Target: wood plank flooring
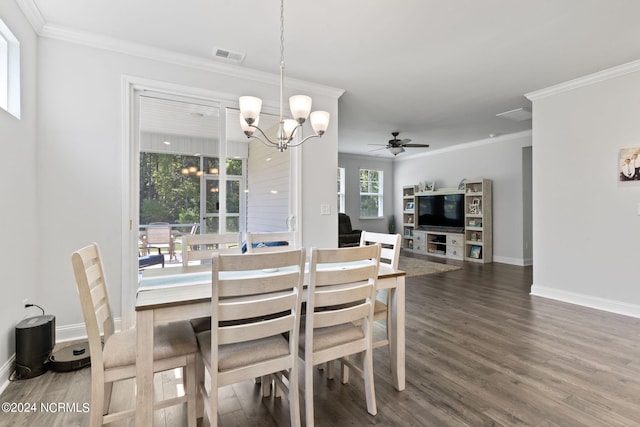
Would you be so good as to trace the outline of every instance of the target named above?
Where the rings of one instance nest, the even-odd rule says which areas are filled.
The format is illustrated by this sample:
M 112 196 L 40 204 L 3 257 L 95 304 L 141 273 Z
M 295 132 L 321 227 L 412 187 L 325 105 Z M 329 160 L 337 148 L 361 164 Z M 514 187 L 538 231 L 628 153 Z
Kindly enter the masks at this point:
M 640 426 L 640 320 L 531 296 L 532 269 L 495 263 L 486 265 L 465 263 L 462 270 L 407 279 L 407 318 L 406 339 L 407 389 L 402 392 L 395 391 L 390 381 L 387 349 L 377 349 L 375 357 L 378 416 L 367 415 L 362 381 L 354 375 L 349 385 L 342 385 L 338 379 L 328 380 L 324 371 L 316 371 L 314 390 L 316 425 L 321 426 L 605 426 Z M 222 426 L 289 426 L 287 398 L 261 398 L 259 387 L 247 382 L 221 390 L 219 419 Z M 11 383 L 0 398 L 0 402 L 89 402 L 90 369 L 59 374 L 49 373 L 37 378 Z M 4 414 L 0 415 L 0 426 L 87 426 L 87 415 L 82 413 L 34 414 Z M 184 408 L 177 407 L 156 412 L 156 426 L 185 425 Z M 133 404 L 133 382 L 118 388 L 114 404 L 125 406 Z M 179 381 L 166 374 L 156 378 L 157 393 L 173 393 Z

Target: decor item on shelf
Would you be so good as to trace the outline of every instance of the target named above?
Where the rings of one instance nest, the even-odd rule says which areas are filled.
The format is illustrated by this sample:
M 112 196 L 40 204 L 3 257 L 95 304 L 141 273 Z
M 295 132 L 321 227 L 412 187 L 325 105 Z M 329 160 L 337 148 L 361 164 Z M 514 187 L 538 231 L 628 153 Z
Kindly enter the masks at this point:
M 434 182 L 422 181 L 418 183 L 418 191 L 421 192 L 430 191 L 434 191 L 435 189 L 435 184 Z
M 480 259 L 481 255 L 481 247 L 479 246 L 471 246 L 469 256 L 469 258 L 478 259 Z
M 406 212 L 407 211 L 411 211 L 414 210 L 414 202 L 408 202 L 405 207 Z
M 481 213 L 480 203 L 480 199 L 473 199 L 469 205 L 469 213 L 475 215 L 480 215 Z
M 460 182 L 458 186 L 458 190 L 464 191 L 465 188 L 466 178 L 463 178 Z
M 281 153 L 288 148 L 298 146 L 313 137 L 322 137 L 329 125 L 330 114 L 325 111 L 315 111 L 310 113 L 312 101 L 310 97 L 303 95 L 296 95 L 289 98 L 290 111 L 294 119 L 285 119 L 283 113 L 284 73 L 284 0 L 281 0 L 280 17 L 280 108 L 279 116 L 280 120 L 276 141 L 271 140 L 258 126 L 262 100 L 252 96 L 241 96 L 239 99 L 241 127 L 247 137 L 257 139 L 266 145 L 276 147 Z M 301 128 L 309 115 L 315 135 L 310 135 L 296 143 L 292 143 L 297 129 Z M 254 135 L 254 130 L 258 130 L 262 137 Z

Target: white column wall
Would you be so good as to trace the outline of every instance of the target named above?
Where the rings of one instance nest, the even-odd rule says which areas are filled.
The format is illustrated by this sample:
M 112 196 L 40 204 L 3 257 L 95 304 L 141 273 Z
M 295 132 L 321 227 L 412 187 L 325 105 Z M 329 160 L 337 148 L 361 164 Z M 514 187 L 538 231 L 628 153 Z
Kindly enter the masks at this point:
M 39 190 L 37 183 L 38 178 L 41 174 L 36 165 L 36 130 L 37 106 L 36 62 L 37 40 L 35 33 L 14 1 L 2 1 L 0 5 L 0 17 L 20 42 L 21 70 L 21 118 L 18 119 L 0 108 L 0 142 L 2 146 L 2 166 L 0 170 L 0 199 L 2 203 L 0 210 L 0 222 L 2 226 L 2 239 L 3 243 L 0 247 L 0 269 L 2 276 L 0 283 L 0 373 L 0 391 L 2 390 L 11 372 L 12 356 L 15 352 L 15 327 L 23 318 L 41 314 L 37 308 L 24 309 L 23 300 L 41 305 L 49 311 L 51 309 L 46 300 L 36 295 L 37 273 L 39 263 L 38 248 L 40 241 L 38 222 L 39 208 L 37 197 Z
M 637 63 L 567 83 L 565 88 L 550 88 L 530 95 L 533 100 L 533 186 L 534 282 L 532 294 L 634 316 L 640 318 L 640 287 L 638 283 L 640 259 L 640 182 L 619 182 L 619 149 L 627 147 L 640 147 L 640 64 Z

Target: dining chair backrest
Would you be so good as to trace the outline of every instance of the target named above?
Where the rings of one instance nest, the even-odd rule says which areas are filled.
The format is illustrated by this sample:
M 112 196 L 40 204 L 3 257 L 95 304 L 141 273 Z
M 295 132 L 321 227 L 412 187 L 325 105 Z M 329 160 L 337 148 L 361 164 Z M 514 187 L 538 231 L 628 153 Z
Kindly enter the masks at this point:
M 366 246 L 332 249 L 324 249 L 312 248 L 309 269 L 309 278 L 306 323 L 306 342 L 308 354 L 315 353 L 309 337 L 313 337 L 314 329 L 336 326 L 361 322 L 363 337 L 359 340 L 364 349 L 371 334 L 373 310 L 373 302 L 375 298 L 375 290 L 378 272 L 380 244 Z M 318 358 L 326 359 L 324 356 L 314 355 L 314 365 Z M 325 361 L 337 358 L 329 356 Z
M 296 247 L 296 233 L 293 231 L 289 231 L 285 232 L 247 232 L 246 239 L 247 253 L 253 253 L 274 252 L 292 249 Z
M 388 264 L 395 269 L 398 269 L 401 241 L 401 234 L 389 234 L 363 231 L 361 234 L 360 246 L 364 246 L 377 243 L 381 244 L 380 262 Z
M 115 333 L 114 321 L 110 305 L 103 266 L 99 249 L 97 243 L 93 243 L 72 253 L 72 264 L 76 281 L 77 290 L 80 298 L 83 315 L 87 331 L 91 357 L 91 364 L 103 365 L 101 332 L 105 342 Z
M 305 252 L 301 249 L 270 253 L 237 255 L 221 254 L 213 254 L 212 263 L 212 312 L 217 313 L 219 325 L 217 329 L 218 345 L 230 344 L 295 331 L 294 321 L 299 322 L 299 312 L 304 278 Z M 239 321 L 254 319 L 250 324 L 237 324 Z
M 213 253 L 241 253 L 241 240 L 240 233 L 229 233 L 227 234 L 204 234 L 184 235 L 181 237 L 182 249 L 182 258 L 183 266 L 188 266 L 190 261 L 210 261 L 212 257 Z

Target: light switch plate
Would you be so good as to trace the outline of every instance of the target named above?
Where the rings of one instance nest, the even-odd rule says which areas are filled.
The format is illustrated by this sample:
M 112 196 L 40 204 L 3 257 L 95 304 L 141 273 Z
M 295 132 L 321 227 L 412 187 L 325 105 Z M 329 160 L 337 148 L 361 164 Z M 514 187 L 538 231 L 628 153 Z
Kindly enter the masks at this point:
M 321 204 L 320 209 L 320 214 L 323 215 L 330 215 L 330 205 L 328 204 Z

